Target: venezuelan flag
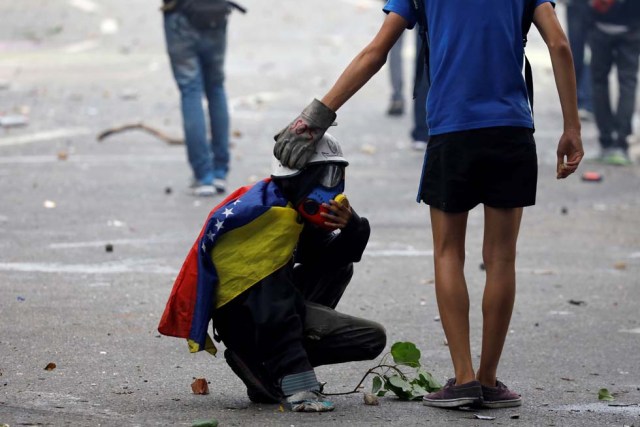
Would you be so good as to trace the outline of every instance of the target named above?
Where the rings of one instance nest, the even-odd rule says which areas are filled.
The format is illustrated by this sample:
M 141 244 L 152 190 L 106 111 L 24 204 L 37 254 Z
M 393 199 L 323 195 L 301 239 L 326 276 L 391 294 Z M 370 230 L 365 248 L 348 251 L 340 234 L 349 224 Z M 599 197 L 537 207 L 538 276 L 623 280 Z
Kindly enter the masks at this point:
M 216 349 L 207 331 L 215 308 L 221 307 L 287 263 L 292 256 L 303 225 L 297 221 L 298 215 L 273 182 L 268 178 L 252 186 L 242 187 L 230 195 L 211 211 L 198 238 L 189 252 L 176 279 L 158 328 L 159 332 L 164 335 L 187 338 L 191 352 L 206 350 L 215 355 Z

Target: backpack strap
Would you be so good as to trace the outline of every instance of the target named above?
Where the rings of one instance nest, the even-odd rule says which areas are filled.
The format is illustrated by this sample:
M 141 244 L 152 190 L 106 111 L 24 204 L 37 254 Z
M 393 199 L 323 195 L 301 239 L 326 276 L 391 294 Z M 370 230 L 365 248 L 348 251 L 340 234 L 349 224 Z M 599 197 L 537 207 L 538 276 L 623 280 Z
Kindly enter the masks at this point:
M 430 51 L 428 33 L 428 26 L 426 16 L 425 5 L 424 0 L 412 0 L 413 7 L 416 14 L 419 34 L 422 42 L 421 45 L 420 50 L 417 54 L 425 60 L 422 61 L 418 61 L 416 65 L 416 75 L 414 81 L 413 98 L 416 100 L 420 79 L 426 78 L 430 86 L 429 57 Z
M 525 0 L 525 4 L 522 22 L 522 37 L 523 47 L 526 47 L 528 41 L 527 36 L 532 24 L 536 5 L 536 0 Z M 531 65 L 525 53 L 525 81 L 527 89 L 531 110 L 533 115 L 534 92 L 533 83 L 533 78 Z

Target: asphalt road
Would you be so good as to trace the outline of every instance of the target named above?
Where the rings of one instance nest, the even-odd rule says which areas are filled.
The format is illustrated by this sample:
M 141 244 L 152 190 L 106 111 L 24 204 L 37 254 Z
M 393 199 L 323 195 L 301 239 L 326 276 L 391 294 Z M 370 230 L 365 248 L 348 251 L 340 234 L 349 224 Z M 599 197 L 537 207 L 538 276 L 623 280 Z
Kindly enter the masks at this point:
M 537 206 L 526 209 L 518 250 L 518 292 L 515 310 L 500 369 L 500 378 L 524 396 L 522 408 L 475 412 L 439 410 L 383 397 L 380 406 L 364 406 L 361 394 L 335 397 L 336 411 L 324 415 L 280 412 L 278 406 L 250 404 L 240 383 L 221 358 L 189 353 L 184 341 L 160 336 L 156 328 L 174 278 L 207 213 L 220 199 L 196 199 L 188 193 L 189 172 L 183 146 L 170 146 L 140 130 L 121 133 L 98 143 L 95 135 L 109 127 L 142 121 L 180 138 L 179 100 L 166 57 L 158 5 L 147 0 L 0 1 L 0 113 L 28 115 L 28 126 L 0 130 L 0 425 L 189 425 L 197 419 L 217 418 L 222 426 L 393 425 L 640 426 L 640 168 L 615 168 L 585 162 L 580 171 L 594 170 L 605 177 L 601 183 L 586 183 L 578 175 L 559 182 L 554 177 L 555 146 L 561 130 L 560 114 L 548 58 L 539 37 L 533 37 L 528 49 L 535 71 L 537 140 L 540 165 Z M 383 70 L 341 110 L 333 134 L 340 139 L 349 159 L 347 193 L 354 207 L 372 223 L 372 240 L 338 309 L 384 323 L 390 342 L 412 341 L 421 349 L 423 366 L 443 382 L 452 372 L 434 298 L 432 250 L 427 207 L 414 202 L 423 155 L 409 149 L 410 117 L 388 118 L 384 114 L 389 93 L 387 70 Z M 232 110 L 233 160 L 229 186 L 235 188 L 269 175 L 272 136 L 314 98 L 322 95 L 383 20 L 378 0 L 245 2 L 250 14 L 231 16 L 226 84 Z M 479 355 L 483 274 L 481 270 L 482 210 L 477 207 L 469 217 L 466 270 L 472 304 L 472 352 Z M 318 375 L 331 393 L 351 390 L 374 361 L 318 368 Z M 586 155 L 595 155 L 597 144 L 594 123 L 583 124 Z M 209 380 L 210 395 L 193 395 L 190 385 L 195 377 Z M 597 398 L 601 387 L 615 394 L 614 406 Z M 407 44 L 407 75 L 410 79 L 411 45 Z M 475 413 L 496 419 L 477 420 Z

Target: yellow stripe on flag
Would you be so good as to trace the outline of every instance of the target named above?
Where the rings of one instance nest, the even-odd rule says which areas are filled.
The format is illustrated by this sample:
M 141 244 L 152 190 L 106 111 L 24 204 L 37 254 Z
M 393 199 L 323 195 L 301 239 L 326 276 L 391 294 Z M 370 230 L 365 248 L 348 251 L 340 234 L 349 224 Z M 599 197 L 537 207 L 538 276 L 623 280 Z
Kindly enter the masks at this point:
M 290 207 L 273 207 L 246 225 L 230 231 L 221 236 L 214 246 L 212 253 L 212 259 L 219 279 L 217 301 L 217 308 L 221 307 L 261 280 L 283 266 L 290 260 L 303 226 L 297 222 L 298 213 Z

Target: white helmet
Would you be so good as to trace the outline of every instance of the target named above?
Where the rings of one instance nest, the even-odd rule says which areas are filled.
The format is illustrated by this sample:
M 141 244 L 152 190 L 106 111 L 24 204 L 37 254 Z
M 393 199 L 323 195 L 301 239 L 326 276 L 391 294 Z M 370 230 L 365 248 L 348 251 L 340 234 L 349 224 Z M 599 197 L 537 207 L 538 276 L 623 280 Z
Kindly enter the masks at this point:
M 348 165 L 348 161 L 343 157 L 343 153 L 339 143 L 332 135 L 325 133 L 316 145 L 314 154 L 307 163 L 307 165 L 326 163 L 333 163 Z M 273 155 L 272 164 L 272 172 L 271 176 L 274 178 L 282 178 L 293 177 L 301 173 L 302 169 L 293 169 L 285 166 Z

